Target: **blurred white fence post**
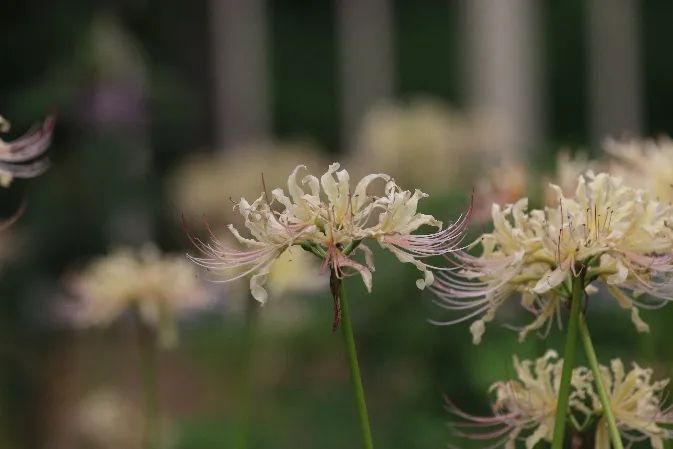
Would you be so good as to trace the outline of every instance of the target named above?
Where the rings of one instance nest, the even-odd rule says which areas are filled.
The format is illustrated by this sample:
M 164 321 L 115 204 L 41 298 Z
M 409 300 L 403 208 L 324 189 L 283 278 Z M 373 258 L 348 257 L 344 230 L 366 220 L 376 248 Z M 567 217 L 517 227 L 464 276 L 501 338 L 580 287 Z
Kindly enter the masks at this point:
M 352 150 L 353 141 L 358 130 L 363 117 L 369 109 L 379 101 L 392 95 L 394 86 L 392 43 L 392 13 L 390 0 L 337 0 L 339 27 L 341 79 L 342 117 L 342 141 L 348 150 Z
M 267 22 L 265 0 L 210 0 L 210 14 L 212 39 L 216 140 L 217 147 L 221 150 L 228 146 L 251 140 L 263 139 L 269 135 L 270 127 L 269 66 L 267 48 Z
M 494 156 L 500 159 L 524 159 L 542 141 L 544 129 L 544 94 L 541 81 L 539 44 L 541 40 L 538 7 L 538 0 L 463 0 L 464 27 L 466 70 L 467 105 L 470 112 L 495 119 L 503 136 Z
M 619 136 L 623 134 L 638 135 L 642 132 L 642 90 L 641 81 L 639 21 L 639 2 L 635 0 L 590 0 L 587 22 L 589 45 L 589 82 L 591 138 L 596 145 L 608 135 Z

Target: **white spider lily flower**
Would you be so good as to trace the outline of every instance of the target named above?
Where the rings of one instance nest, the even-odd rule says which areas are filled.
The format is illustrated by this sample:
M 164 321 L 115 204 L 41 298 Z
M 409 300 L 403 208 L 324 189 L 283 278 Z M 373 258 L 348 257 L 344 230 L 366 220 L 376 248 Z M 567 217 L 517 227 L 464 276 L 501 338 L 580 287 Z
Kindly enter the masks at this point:
M 556 244 L 556 267 L 537 283 L 534 291 L 541 294 L 551 291 L 561 285 L 578 265 L 588 267 L 589 282 L 596 280 L 604 284 L 621 307 L 630 311 L 632 320 L 638 331 L 645 332 L 649 330 L 648 325 L 639 317 L 638 306 L 647 308 L 658 307 L 673 298 L 673 255 L 673 236 L 670 225 L 672 207 L 651 199 L 647 192 L 626 186 L 620 178 L 603 173 L 596 175 L 589 173 L 586 179 L 580 176 L 575 197 L 567 200 L 557 188 L 559 207 L 547 211 L 548 226 L 547 243 L 548 249 Z M 624 291 L 632 291 L 635 297 L 645 293 L 650 297 L 637 301 Z
M 300 178 L 300 172 L 306 169 L 303 165 L 297 166 L 288 179 L 288 195 L 280 188 L 272 190 L 271 195 L 262 194 L 254 203 L 249 204 L 243 199 L 237 204 L 237 209 L 245 219 L 245 226 L 253 238 L 245 238 L 231 225 L 230 230 L 240 243 L 250 248 L 246 251 L 230 247 L 211 235 L 211 242 L 204 242 L 196 237 L 190 237 L 202 254 L 189 258 L 206 269 L 218 271 L 220 282 L 227 282 L 252 274 L 250 283 L 252 295 L 263 304 L 268 297 L 264 284 L 270 269 L 275 260 L 292 245 L 299 245 L 323 259 L 323 270 L 328 269 L 339 278 L 354 273 L 359 274 L 368 290 L 372 289 L 373 256 L 366 242 L 372 240 L 394 253 L 400 261 L 412 263 L 424 273 L 424 279 L 418 284 L 421 288 L 432 282 L 432 274 L 422 259 L 443 255 L 454 249 L 460 240 L 468 218 L 464 216 L 455 224 L 443 230 L 441 223 L 431 216 L 417 213 L 418 200 L 427 196 L 419 191 L 411 192 L 402 190 L 386 174 L 372 174 L 364 177 L 351 189 L 349 173 L 334 162 L 320 178 L 309 174 Z M 368 191 L 371 183 L 378 179 L 386 182 L 384 196 L 373 195 Z M 424 235 L 411 235 L 424 224 L 441 229 L 436 233 Z M 364 263 L 355 260 L 353 256 L 358 251 L 364 255 Z
M 44 173 L 50 165 L 48 160 L 41 157 L 50 145 L 55 121 L 54 117 L 48 117 L 44 122 L 32 128 L 22 136 L 12 141 L 5 141 L 0 138 L 0 185 L 7 188 L 14 178 L 32 178 Z M 9 131 L 11 125 L 0 115 L 0 134 Z
M 633 323 L 639 331 L 647 331 L 649 326 L 640 319 L 637 307 L 658 307 L 673 297 L 673 233 L 670 226 L 672 207 L 649 198 L 647 192 L 626 186 L 621 179 L 604 173 L 594 174 L 589 171 L 586 177 L 580 175 L 574 196 L 567 198 L 560 188 L 556 186 L 557 206 L 527 212 L 525 199 L 503 209 L 493 205 L 493 232 L 484 235 L 473 244 L 482 246 L 482 254 L 476 257 L 463 252 L 454 253 L 455 271 L 442 271 L 433 288 L 440 297 L 439 304 L 446 309 L 464 312 L 458 319 L 443 324 L 450 324 L 476 318 L 471 327 L 474 342 L 478 344 L 485 329 L 484 324 L 493 319 L 498 308 L 513 294 L 520 294 L 522 307 L 536 315 L 534 321 L 521 329 L 520 337 L 524 338 L 529 331 L 551 325 L 553 318 L 570 296 L 570 280 L 581 270 L 585 270 L 587 294 L 595 290 L 594 282 L 603 283 L 622 308 L 630 310 Z M 637 301 L 628 295 L 629 290 L 636 297 L 644 293 L 649 296 Z
M 614 415 L 622 437 L 632 442 L 649 439 L 653 449 L 663 449 L 663 441 L 673 438 L 673 430 L 669 429 L 673 422 L 672 408 L 665 405 L 664 389 L 668 384 L 669 380 L 652 381 L 652 370 L 643 368 L 634 363 L 632 369 L 627 373 L 621 360 L 613 358 L 609 368 L 605 366 L 600 366 L 601 373 L 608 392 L 610 407 Z M 604 418 L 601 403 L 597 395 L 593 390 L 589 390 L 589 395 L 594 413 L 601 417 L 596 426 L 595 449 L 610 449 L 610 439 L 607 423 Z
M 662 137 L 657 139 L 631 140 L 621 140 L 607 139 L 603 145 L 604 150 L 612 157 L 611 164 L 611 171 L 623 177 L 629 185 L 646 190 L 659 201 L 669 204 L 673 203 L 673 187 L 670 182 L 673 177 L 673 140 L 669 137 Z
M 154 245 L 147 245 L 139 249 L 121 248 L 108 255 L 95 259 L 80 273 L 66 280 L 68 286 L 78 301 L 71 310 L 74 323 L 82 327 L 108 326 L 125 312 L 135 307 L 144 323 L 156 329 L 161 343 L 165 346 L 173 346 L 177 341 L 176 317 L 182 312 L 207 306 L 211 299 L 198 279 L 193 265 L 178 255 L 162 255 Z
M 532 449 L 541 441 L 552 442 L 555 416 L 563 361 L 559 359 L 555 351 L 550 350 L 543 356 L 534 361 L 526 360 L 521 363 L 515 355 L 514 363 L 517 379 L 495 382 L 488 391 L 495 393 L 495 400 L 492 406 L 493 415 L 486 417 L 475 416 L 464 412 L 448 401 L 448 410 L 466 422 L 453 424 L 458 429 L 479 429 L 483 432 L 458 431 L 460 436 L 480 440 L 496 440 L 489 448 L 504 446 L 507 449 L 514 449 L 516 441 L 524 436 L 526 449 Z M 584 390 L 591 373 L 585 368 L 574 368 L 572 375 L 572 384 L 574 389 L 570 397 L 570 407 L 575 408 L 584 413 L 589 410 L 582 404 L 585 395 Z
M 670 264 L 670 256 L 658 257 L 669 251 L 673 245 L 668 221 L 671 217 L 671 208 L 649 198 L 645 191 L 637 190 L 624 185 L 621 179 L 604 173 L 594 175 L 590 173 L 587 180 L 581 175 L 574 198 L 568 199 L 557 189 L 559 207 L 547 209 L 547 248 L 556 247 L 556 260 L 557 268 L 536 286 L 536 292 L 543 293 L 559 285 L 576 264 L 585 263 L 594 257 L 608 255 L 617 261 L 618 267 L 609 280 L 609 284 L 621 284 L 627 281 L 629 271 L 633 272 L 630 280 L 635 282 L 633 275 L 643 274 L 642 265 L 647 265 L 646 271 L 673 268 Z M 655 285 L 657 278 L 647 282 L 644 278 L 641 287 L 655 296 L 670 295 L 673 291 L 670 282 Z M 608 281 L 605 271 L 601 274 Z

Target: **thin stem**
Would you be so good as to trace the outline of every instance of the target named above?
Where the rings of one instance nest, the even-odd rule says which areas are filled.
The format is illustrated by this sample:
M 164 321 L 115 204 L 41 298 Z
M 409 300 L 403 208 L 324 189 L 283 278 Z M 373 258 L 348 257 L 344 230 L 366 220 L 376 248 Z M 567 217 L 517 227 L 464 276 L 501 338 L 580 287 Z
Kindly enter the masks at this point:
M 360 425 L 362 436 L 362 443 L 363 449 L 373 449 L 373 444 L 365 398 L 364 390 L 359 368 L 351 318 L 348 302 L 344 292 L 343 285 L 339 279 L 338 292 L 340 297 L 342 312 L 342 318 L 341 327 L 344 338 L 344 342 L 350 369 L 358 412 Z
M 142 390 L 144 402 L 145 426 L 143 440 L 143 447 L 146 449 L 160 449 L 161 445 L 161 433 L 159 423 L 158 369 L 159 351 L 157 337 L 156 333 L 142 322 L 140 315 L 136 313 L 136 330 L 140 359 L 140 372 L 142 383 Z
M 580 334 L 588 361 L 593 374 L 597 390 L 602 406 L 604 415 L 608 424 L 609 433 L 612 443 L 613 449 L 623 449 L 623 445 L 614 414 L 610 405 L 610 399 L 601 374 L 596 354 L 593 345 L 588 327 L 585 319 L 580 319 Z
M 576 348 L 578 323 L 580 319 L 581 308 L 584 292 L 584 286 L 585 270 L 581 269 L 576 277 L 572 278 L 572 294 L 570 306 L 570 316 L 567 329 L 563 360 L 562 372 L 555 418 L 552 449 L 562 449 L 565 435 L 568 406 L 570 393 L 572 372 L 574 365 L 574 360 Z

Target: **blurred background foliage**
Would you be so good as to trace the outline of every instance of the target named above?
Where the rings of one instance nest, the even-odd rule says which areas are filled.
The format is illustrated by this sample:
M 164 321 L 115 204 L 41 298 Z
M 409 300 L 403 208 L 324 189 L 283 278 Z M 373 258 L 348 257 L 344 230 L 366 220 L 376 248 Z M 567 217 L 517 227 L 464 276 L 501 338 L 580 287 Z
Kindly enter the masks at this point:
M 219 147 L 214 91 L 217 83 L 212 55 L 217 49 L 210 32 L 211 0 L 45 1 L 6 1 L 1 18 L 0 110 L 18 133 L 51 112 L 59 114 L 48 173 L 35 180 L 17 181 L 3 195 L 3 213 L 9 217 L 25 199 L 28 208 L 18 224 L 3 236 L 0 311 L 0 448 L 84 448 L 113 447 L 88 435 L 80 417 L 86 399 L 99 390 L 112 391 L 114 400 L 103 403 L 119 411 L 118 400 L 138 411 L 138 355 L 125 320 L 103 330 L 75 331 L 58 320 L 55 311 L 67 295 L 61 281 L 63 275 L 118 244 L 138 244 L 151 239 L 166 251 L 185 252 L 190 248 L 180 226 L 181 208 L 169 187 L 178 167 L 194 156 L 234 150 Z M 343 448 L 357 445 L 358 428 L 340 336 L 331 334 L 332 301 L 326 290 L 269 301 L 251 330 L 233 290 L 222 290 L 221 306 L 183 322 L 181 344 L 161 357 L 161 402 L 168 446 L 187 449 L 235 448 L 243 426 L 249 426 L 249 448 Z M 561 334 L 555 329 L 548 340 L 531 339 L 519 344 L 513 331 L 493 325 L 481 346 L 472 346 L 466 325 L 435 327 L 426 321 L 438 313 L 429 296 L 416 290 L 414 270 L 378 253 L 373 293 L 368 295 L 356 279 L 348 283 L 375 440 L 380 448 L 478 447 L 452 437 L 442 399 L 444 393 L 473 413 L 488 411 L 487 386 L 511 374 L 511 355 L 540 356 L 547 345 L 559 349 Z M 301 139 L 318 148 L 325 162 L 352 157 L 343 129 L 336 2 L 265 1 L 270 131 L 273 140 Z M 537 167 L 553 167 L 556 151 L 564 145 L 598 154 L 589 123 L 587 4 L 583 1 L 539 2 L 538 23 L 546 133 L 528 155 Z M 462 110 L 468 106 L 464 62 L 464 2 L 446 0 L 415 2 L 389 1 L 392 14 L 392 98 L 406 100 L 428 96 Z M 666 2 L 634 2 L 638 11 L 643 112 L 641 132 L 647 136 L 673 132 L 673 61 L 668 52 L 673 4 Z M 673 375 L 667 325 L 673 321 L 672 309 L 642 313 L 653 329 L 650 335 L 636 335 L 624 313 L 606 305 L 594 332 L 604 361 L 615 355 L 655 367 L 659 376 Z M 444 191 L 426 201 L 427 212 L 449 222 L 466 208 L 475 179 L 452 180 L 471 171 L 466 167 L 447 177 Z M 224 209 L 241 194 L 233 184 L 212 193 L 221 196 Z M 376 159 L 368 161 L 373 171 L 378 171 Z M 311 166 L 317 175 L 327 166 Z

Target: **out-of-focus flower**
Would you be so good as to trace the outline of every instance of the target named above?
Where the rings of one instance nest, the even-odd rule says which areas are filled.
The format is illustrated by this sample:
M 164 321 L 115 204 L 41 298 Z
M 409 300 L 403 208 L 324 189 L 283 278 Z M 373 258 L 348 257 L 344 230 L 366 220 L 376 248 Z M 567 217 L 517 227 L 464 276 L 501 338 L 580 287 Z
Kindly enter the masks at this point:
M 12 141 L 5 141 L 0 138 L 0 185 L 7 188 L 14 178 L 31 178 L 42 174 L 50 166 L 47 158 L 41 158 L 51 142 L 52 133 L 55 122 L 54 117 L 48 117 L 44 122 L 31 128 L 26 134 Z M 4 133 L 10 130 L 10 124 L 0 115 L 0 132 Z
M 264 287 L 273 263 L 291 246 L 298 245 L 323 259 L 323 269 L 328 268 L 339 278 L 354 272 L 360 274 L 368 290 L 372 287 L 373 257 L 365 242 L 369 240 L 377 241 L 382 247 L 394 253 L 401 262 L 414 264 L 424 275 L 417 283 L 420 289 L 433 282 L 433 275 L 424 259 L 445 254 L 453 250 L 461 237 L 468 217 L 463 217 L 451 226 L 442 230 L 442 224 L 432 216 L 417 212 L 418 201 L 426 195 L 418 190 L 412 192 L 403 190 L 386 174 L 373 174 L 365 176 L 351 190 L 349 173 L 334 162 L 320 179 L 312 175 L 299 176 L 306 167 L 298 165 L 288 178 L 288 197 L 281 187 L 269 193 L 264 192 L 252 204 L 241 198 L 235 209 L 245 218 L 245 226 L 253 238 L 244 238 L 234 226 L 229 226 L 230 231 L 246 250 L 234 248 L 212 236 L 209 243 L 190 235 L 201 256 L 189 256 L 197 264 L 207 269 L 217 271 L 222 282 L 229 282 L 251 274 L 250 285 L 252 295 L 260 302 L 265 302 L 268 295 Z M 377 178 L 386 182 L 384 196 L 369 195 L 368 188 Z M 439 229 L 436 233 L 421 235 L 411 234 L 425 224 Z M 356 250 L 364 253 L 365 265 L 351 258 Z
M 580 175 L 574 197 L 568 199 L 559 186 L 553 186 L 557 196 L 556 207 L 528 211 L 525 199 L 503 209 L 494 204 L 492 212 L 494 231 L 481 236 L 472 246 L 482 246 L 482 254 L 476 257 L 463 252 L 456 252 L 456 272 L 442 271 L 433 288 L 441 298 L 440 304 L 447 309 L 466 312 L 463 316 L 446 324 L 477 318 L 470 327 L 475 343 L 479 342 L 485 330 L 484 324 L 493 319 L 497 310 L 512 293 L 521 293 L 523 307 L 535 315 L 535 321 L 521 329 L 521 337 L 551 321 L 561 304 L 569 300 L 571 277 L 586 269 L 586 289 L 591 293 L 594 280 L 604 284 L 621 307 L 630 310 L 632 320 L 639 331 L 647 331 L 648 327 L 639 316 L 637 306 L 648 306 L 647 301 L 631 299 L 624 291 L 632 291 L 636 297 L 644 292 L 663 301 L 649 306 L 660 305 L 673 297 L 673 234 L 670 226 L 671 207 L 651 199 L 647 192 L 628 187 L 617 177 L 589 172 L 586 178 Z
M 526 195 L 529 182 L 529 172 L 522 164 L 516 163 L 502 164 L 489 170 L 487 175 L 479 179 L 477 182 L 475 194 L 475 209 L 473 213 L 473 220 L 479 224 L 491 218 L 491 211 L 493 204 L 512 204 L 520 198 Z
M 126 311 L 135 307 L 144 323 L 155 328 L 162 345 L 171 346 L 177 342 L 176 317 L 180 312 L 205 307 L 211 300 L 198 278 L 197 273 L 192 264 L 180 255 L 163 255 L 153 245 L 147 245 L 139 249 L 123 248 L 92 261 L 86 269 L 68 281 L 71 291 L 79 298 L 72 312 L 74 322 L 82 327 L 103 326 L 110 324 Z
M 521 163 L 512 161 L 499 164 L 488 171 L 487 175 L 478 180 L 475 195 L 475 208 L 473 220 L 478 223 L 491 219 L 491 209 L 493 204 L 511 204 L 528 195 L 533 198 L 543 195 L 544 205 L 553 206 L 557 205 L 557 196 L 556 189 L 551 186 L 558 186 L 565 195 L 572 195 L 576 187 L 578 177 L 585 174 L 590 170 L 595 171 L 602 166 L 601 162 L 589 160 L 586 154 L 580 152 L 573 155 L 567 150 L 562 150 L 557 155 L 555 168 L 553 172 L 545 173 L 538 173 Z
M 590 171 L 599 172 L 604 165 L 601 161 L 595 160 L 590 160 L 585 153 L 578 152 L 573 155 L 569 150 L 562 150 L 557 153 L 555 171 L 553 176 L 548 175 L 543 177 L 544 197 L 546 205 L 554 207 L 558 202 L 556 185 L 566 195 L 572 195 L 577 185 L 577 181 L 579 177 L 585 175 Z
M 282 142 L 273 144 L 252 144 L 216 154 L 199 155 L 189 159 L 179 167 L 172 177 L 169 187 L 179 211 L 191 220 L 200 220 L 204 215 L 216 230 L 220 225 L 235 222 L 241 217 L 232 211 L 232 200 L 221 192 L 237 191 L 244 197 L 255 195 L 265 189 L 264 182 L 267 186 L 280 185 L 286 181 L 288 173 L 294 169 L 298 160 L 305 161 L 307 166 L 318 166 L 323 164 L 319 150 L 311 144 L 302 142 Z
M 514 449 L 516 440 L 525 435 L 525 444 L 527 449 L 531 449 L 540 441 L 552 442 L 560 381 L 563 361 L 558 359 L 556 352 L 550 350 L 543 356 L 534 361 L 520 361 L 514 356 L 514 366 L 518 379 L 495 382 L 488 391 L 495 392 L 495 401 L 492 406 L 493 416 L 485 417 L 475 416 L 464 412 L 447 400 L 449 411 L 467 422 L 454 424 L 457 429 L 482 429 L 481 433 L 460 431 L 459 434 L 472 439 L 487 440 L 497 439 L 496 443 L 489 446 L 493 448 L 504 445 L 505 449 Z M 585 368 L 574 368 L 572 375 L 572 384 L 574 388 L 569 401 L 571 408 L 578 408 L 580 412 L 586 413 L 589 409 L 582 403 L 591 373 Z
M 673 204 L 673 141 L 668 137 L 663 137 L 656 140 L 637 140 L 621 141 L 609 139 L 604 142 L 604 150 L 612 157 L 611 171 L 623 177 L 627 183 L 635 187 L 647 190 L 660 201 L 669 204 Z
M 624 365 L 620 359 L 613 359 L 609 368 L 601 365 L 600 370 L 608 391 L 610 406 L 615 418 L 622 437 L 628 439 L 631 443 L 645 439 L 649 439 L 652 447 L 656 449 L 663 449 L 663 440 L 673 438 L 673 431 L 669 428 L 663 427 L 673 425 L 673 416 L 671 412 L 671 407 L 666 407 L 662 404 L 665 400 L 663 389 L 668 385 L 669 379 L 652 382 L 652 370 L 642 368 L 634 363 L 632 370 L 625 374 Z M 601 403 L 597 395 L 593 390 L 589 390 L 589 394 L 595 415 L 601 416 L 596 426 L 595 449 L 611 449 L 607 423 L 603 416 Z
M 373 109 L 365 116 L 355 147 L 354 159 L 350 165 L 368 171 L 375 165 L 376 169 L 385 171 L 401 182 L 412 185 L 421 185 L 430 192 L 444 192 L 461 181 L 469 178 L 470 172 L 483 162 L 477 158 L 483 148 L 489 148 L 494 130 L 483 120 L 472 118 L 453 110 L 439 100 L 425 99 L 417 99 L 406 104 L 384 103 Z
M 122 448 L 129 449 L 140 448 L 142 444 L 142 418 L 137 411 L 137 407 L 128 401 L 118 392 L 112 389 L 104 388 L 95 391 L 86 396 L 77 407 L 74 424 L 79 438 L 89 447 L 104 449 Z

